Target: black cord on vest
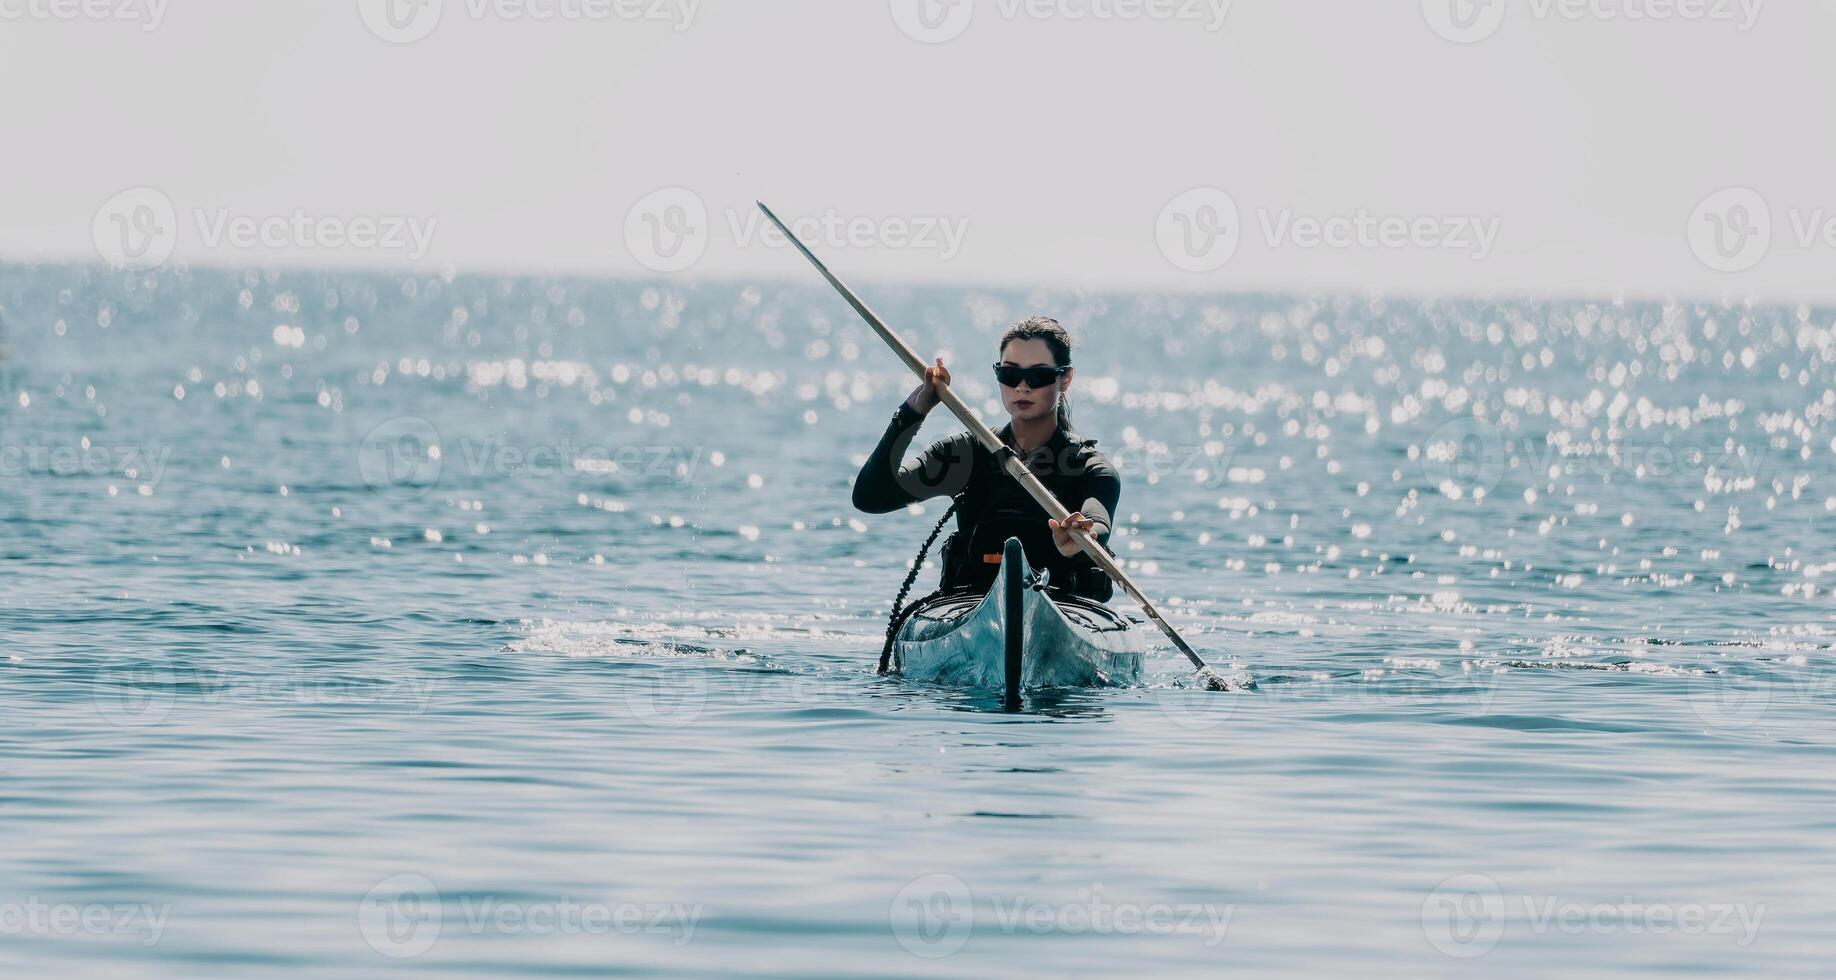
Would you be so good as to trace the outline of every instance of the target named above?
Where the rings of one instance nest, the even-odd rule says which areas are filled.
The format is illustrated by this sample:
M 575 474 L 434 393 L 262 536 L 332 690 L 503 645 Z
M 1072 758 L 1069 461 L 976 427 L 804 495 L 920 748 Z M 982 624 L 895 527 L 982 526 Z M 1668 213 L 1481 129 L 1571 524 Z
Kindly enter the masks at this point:
M 924 562 L 926 555 L 947 522 L 958 509 L 962 498 L 957 496 L 938 521 L 916 556 L 893 604 L 877 672 L 882 675 L 889 672 L 895 636 L 907 615 L 918 603 L 913 603 L 911 607 L 905 607 L 904 602 Z
M 893 645 L 898 631 L 909 616 L 925 599 L 920 599 L 905 607 L 904 602 L 930 548 L 952 515 L 956 513 L 969 494 L 966 490 L 954 497 L 950 506 L 942 516 L 919 551 L 894 601 L 877 670 L 881 676 L 890 672 Z M 1006 457 L 1020 458 L 1012 445 L 1005 444 L 990 453 L 998 472 Z M 992 495 L 985 495 L 981 512 L 977 519 L 963 529 L 965 534 L 973 534 L 994 499 Z M 945 591 L 940 588 L 933 596 Z

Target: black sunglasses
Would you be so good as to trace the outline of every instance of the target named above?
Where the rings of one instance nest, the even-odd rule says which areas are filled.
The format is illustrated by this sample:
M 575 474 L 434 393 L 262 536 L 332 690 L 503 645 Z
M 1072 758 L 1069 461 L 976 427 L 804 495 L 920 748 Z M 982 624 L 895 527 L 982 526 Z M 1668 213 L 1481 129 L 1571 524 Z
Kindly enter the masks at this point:
M 1015 388 L 1024 382 L 1028 387 L 1037 389 L 1046 387 L 1055 383 L 1070 370 L 1070 365 L 1060 366 L 1041 365 L 1024 367 L 1001 363 L 996 363 L 993 369 L 998 382 L 1004 387 Z

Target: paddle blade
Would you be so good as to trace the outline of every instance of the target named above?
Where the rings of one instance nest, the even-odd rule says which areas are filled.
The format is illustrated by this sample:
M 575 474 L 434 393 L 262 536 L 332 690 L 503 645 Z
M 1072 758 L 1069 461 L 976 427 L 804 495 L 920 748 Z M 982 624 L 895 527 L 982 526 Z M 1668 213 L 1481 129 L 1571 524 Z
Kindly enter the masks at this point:
M 1199 670 L 1196 676 L 1201 687 L 1206 690 L 1221 692 L 1244 692 L 1257 690 L 1253 681 L 1243 682 L 1233 681 L 1214 671 L 1211 667 L 1207 666 Z

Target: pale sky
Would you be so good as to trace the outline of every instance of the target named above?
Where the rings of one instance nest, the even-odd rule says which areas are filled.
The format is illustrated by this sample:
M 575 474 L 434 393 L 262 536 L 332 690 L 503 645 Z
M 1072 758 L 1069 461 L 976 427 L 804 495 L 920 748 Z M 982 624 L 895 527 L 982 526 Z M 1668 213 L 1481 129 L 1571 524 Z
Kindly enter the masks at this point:
M 814 243 L 843 276 L 870 281 L 1226 290 L 1345 289 L 1396 293 L 1747 296 L 1768 300 L 1836 298 L 1836 131 L 1829 123 L 1836 4 L 1778 0 L 1468 0 L 976 0 L 446 0 L 153 0 L 0 0 L 0 258 L 91 261 L 163 233 L 177 260 L 242 265 L 326 265 L 816 280 L 789 249 L 760 244 L 750 202 L 762 198 L 788 220 L 838 219 Z

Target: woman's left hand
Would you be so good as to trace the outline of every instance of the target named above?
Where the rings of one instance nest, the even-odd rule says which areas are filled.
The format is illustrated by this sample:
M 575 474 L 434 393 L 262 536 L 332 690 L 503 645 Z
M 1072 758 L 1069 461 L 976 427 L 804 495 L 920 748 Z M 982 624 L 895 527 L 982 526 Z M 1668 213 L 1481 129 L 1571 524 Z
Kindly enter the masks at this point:
M 1061 556 L 1071 557 L 1081 553 L 1081 546 L 1069 529 L 1075 528 L 1094 535 L 1097 524 L 1095 519 L 1086 517 L 1079 512 L 1070 513 L 1063 523 L 1055 519 L 1048 519 L 1048 524 L 1052 531 L 1054 543 Z

